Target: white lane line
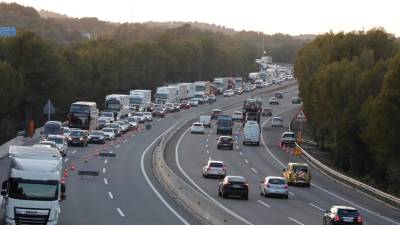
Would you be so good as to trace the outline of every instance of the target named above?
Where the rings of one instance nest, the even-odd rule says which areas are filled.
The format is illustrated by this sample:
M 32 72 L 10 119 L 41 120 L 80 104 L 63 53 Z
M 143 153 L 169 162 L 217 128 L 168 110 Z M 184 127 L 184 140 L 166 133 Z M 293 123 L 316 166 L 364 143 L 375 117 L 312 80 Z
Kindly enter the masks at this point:
M 208 158 L 210 162 L 212 159 L 211 157 Z
M 244 159 L 245 163 L 248 164 L 249 163 L 247 159 Z
M 104 161 L 104 164 L 107 164 L 108 160 L 106 158 Z
M 208 148 L 208 144 L 206 144 L 205 147 Z
M 237 144 L 236 149 L 239 150 L 239 146 Z
M 113 151 L 108 152 L 111 153 L 113 153 Z
M 145 156 L 150 150 L 155 143 L 163 136 L 172 130 L 176 125 L 176 124 L 164 132 L 156 138 L 153 141 L 144 151 L 141 156 L 141 171 L 146 181 L 150 187 L 157 196 L 161 201 L 184 225 L 190 225 L 190 223 L 185 220 L 164 198 L 160 193 L 155 187 L 148 176 L 144 166 L 145 162 L 144 163 Z
M 114 197 L 111 192 L 108 192 L 108 194 L 110 198 L 110 199 L 114 199 Z
M 309 203 L 309 205 L 321 211 L 322 212 L 326 211 L 325 210 L 319 207 L 312 203 Z
M 304 224 L 290 217 L 288 217 L 288 219 L 294 222 L 295 223 L 296 223 L 300 225 L 304 225 Z
M 258 200 L 259 203 L 269 208 L 271 207 L 271 206 L 264 202 L 260 200 Z
M 208 137 L 206 140 L 207 144 L 209 141 Z
M 121 217 L 125 217 L 125 215 L 120 208 L 116 208 L 117 212 L 119 213 Z
M 121 145 L 116 145 L 115 149 L 116 148 L 119 148 L 120 146 Z
M 252 168 L 251 169 L 252 171 L 257 174 L 258 173 L 256 169 Z
M 208 138 L 212 135 L 208 134 Z
M 157 122 L 161 121 L 161 119 L 157 119 Z
M 243 156 L 243 153 L 241 152 L 238 153 L 242 156 Z
M 73 149 L 72 154 L 74 154 L 78 151 L 76 150 L 74 150 Z
M 290 195 L 294 196 L 296 195 L 292 192 L 289 192 Z
M 208 153 L 206 154 L 209 154 L 209 150 L 205 151 Z
M 188 181 L 192 183 L 192 185 L 196 188 L 203 194 L 213 202 L 217 205 L 223 209 L 228 213 L 245 223 L 251 225 L 252 225 L 252 223 L 240 216 L 222 204 L 212 197 L 198 185 L 191 179 L 191 177 L 186 174 L 181 165 L 179 159 L 179 147 L 182 140 L 185 135 L 185 134 L 189 132 L 190 128 L 188 128 L 180 137 L 176 145 L 175 150 L 175 158 L 177 166 L 180 171 L 185 177 Z
M 354 206 L 355 207 L 365 211 L 366 212 L 378 217 L 382 219 L 397 225 L 400 225 L 400 223 L 393 220 L 389 218 L 372 211 L 352 202 L 323 188 L 313 183 L 311 185 L 324 192 L 336 198 Z M 261 140 L 265 149 L 270 156 L 279 164 L 283 167 L 285 167 L 285 166 L 270 150 L 266 145 L 266 143 L 264 140 L 264 136 L 262 135 L 263 131 L 263 129 L 262 128 L 261 135 L 262 136 Z M 284 111 L 277 114 L 275 115 L 279 115 L 289 111 L 297 107 L 290 107 L 290 108 Z M 262 125 L 263 128 L 270 119 L 271 120 L 271 117 L 264 121 Z
M 102 171 L 104 173 L 106 173 L 106 168 L 103 168 Z
M 129 140 L 126 139 L 122 142 L 125 143 Z
M 108 182 L 107 178 L 104 178 L 104 182 L 107 186 Z
M 65 158 L 64 163 L 66 163 L 69 159 L 70 158 Z

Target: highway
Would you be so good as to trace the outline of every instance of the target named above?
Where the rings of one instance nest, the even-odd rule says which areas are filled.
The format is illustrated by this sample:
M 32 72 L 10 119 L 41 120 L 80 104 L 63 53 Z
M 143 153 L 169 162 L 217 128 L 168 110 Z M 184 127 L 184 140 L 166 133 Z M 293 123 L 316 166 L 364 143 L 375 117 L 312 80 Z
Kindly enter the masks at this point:
M 312 168 L 313 179 L 311 188 L 289 186 L 289 199 L 277 198 L 264 198 L 259 191 L 259 183 L 262 177 L 272 175 L 282 176 L 282 170 L 288 162 L 305 162 L 300 156 L 293 156 L 278 147 L 281 133 L 288 129 L 289 122 L 298 110 L 300 106 L 291 104 L 290 100 L 292 96 L 297 96 L 297 90 L 292 87 L 285 90 L 284 97 L 278 106 L 272 106 L 274 115 L 280 115 L 284 120 L 284 128 L 272 128 L 270 119 L 265 116 L 262 120 L 263 127 L 262 136 L 262 146 L 243 146 L 241 123 L 235 123 L 234 130 L 235 145 L 233 151 L 227 150 L 217 150 L 216 145 L 217 140 L 215 121 L 211 129 L 207 129 L 206 134 L 190 134 L 188 126 L 175 136 L 168 145 L 166 151 L 166 161 L 178 175 L 209 198 L 239 217 L 247 224 L 292 224 L 305 225 L 322 224 L 323 212 L 333 205 L 347 205 L 356 207 L 360 212 L 366 225 L 400 224 L 400 212 L 384 205 L 342 185 L 334 182 L 329 178 Z M 218 179 L 212 179 L 202 178 L 201 169 L 208 159 L 221 160 L 227 165 L 228 175 L 240 175 L 245 177 L 249 183 L 250 189 L 249 201 L 235 199 L 223 199 L 218 196 Z M 274 94 L 271 92 L 260 96 L 263 100 L 263 106 L 268 105 L 268 98 Z M 240 105 L 234 105 L 226 108 L 225 112 L 230 113 L 239 109 Z

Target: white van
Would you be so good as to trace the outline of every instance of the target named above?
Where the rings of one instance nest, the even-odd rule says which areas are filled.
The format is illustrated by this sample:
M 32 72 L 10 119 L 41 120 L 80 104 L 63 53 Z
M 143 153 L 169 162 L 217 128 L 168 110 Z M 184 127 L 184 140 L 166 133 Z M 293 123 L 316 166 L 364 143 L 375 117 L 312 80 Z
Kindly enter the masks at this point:
M 211 127 L 211 116 L 209 115 L 203 115 L 199 117 L 199 122 L 203 124 L 204 127 Z
M 247 121 L 244 128 L 243 141 L 243 145 L 250 144 L 254 144 L 258 146 L 260 145 L 260 134 L 261 132 L 259 124 L 255 121 Z

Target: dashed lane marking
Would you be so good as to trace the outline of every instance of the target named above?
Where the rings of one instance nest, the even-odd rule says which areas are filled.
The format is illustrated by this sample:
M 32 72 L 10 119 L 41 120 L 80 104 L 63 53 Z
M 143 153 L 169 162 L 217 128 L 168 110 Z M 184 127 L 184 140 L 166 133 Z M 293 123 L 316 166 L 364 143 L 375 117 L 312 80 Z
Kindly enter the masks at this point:
M 114 197 L 112 193 L 110 192 L 108 192 L 108 194 L 110 198 L 110 199 L 114 199 Z
M 107 164 L 108 160 L 106 158 L 104 161 L 104 164 Z
M 293 192 L 289 192 L 290 195 L 294 196 L 295 194 Z
M 326 211 L 325 210 L 319 207 L 312 203 L 309 203 L 309 205 L 321 211 L 322 212 Z
M 295 223 L 299 224 L 300 225 L 304 225 L 304 224 L 290 217 L 288 217 L 288 219 Z
M 66 163 L 69 159 L 70 158 L 65 158 L 64 163 Z
M 121 217 L 125 217 L 125 215 L 120 208 L 116 208 L 117 212 L 119 213 Z
M 258 202 L 266 207 L 270 208 L 271 206 L 264 202 L 260 200 L 258 200 Z
M 252 171 L 257 174 L 258 173 L 256 169 L 252 168 L 251 169 Z
M 129 140 L 126 139 L 122 142 L 125 143 Z
M 107 178 L 104 178 L 104 182 L 107 186 L 108 182 Z
M 249 163 L 247 159 L 244 159 L 245 163 L 248 164 Z
M 115 149 L 116 148 L 119 148 L 120 146 L 121 145 L 116 145 Z
M 243 153 L 241 152 L 238 153 L 242 156 L 243 156 Z
M 74 150 L 73 149 L 72 154 L 74 154 L 78 151 L 76 150 Z
M 104 173 L 106 173 L 106 168 L 103 168 L 102 171 Z

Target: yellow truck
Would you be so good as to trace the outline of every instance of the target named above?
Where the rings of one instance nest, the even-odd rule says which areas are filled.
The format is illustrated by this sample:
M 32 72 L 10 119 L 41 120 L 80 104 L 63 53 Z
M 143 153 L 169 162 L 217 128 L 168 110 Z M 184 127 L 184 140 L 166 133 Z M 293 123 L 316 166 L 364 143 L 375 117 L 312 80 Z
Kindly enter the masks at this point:
M 295 163 L 291 162 L 290 164 L 289 162 L 287 168 L 283 169 L 283 175 L 288 185 L 292 185 L 299 184 L 309 187 L 311 183 L 311 178 L 312 178 L 309 165 L 305 163 Z

